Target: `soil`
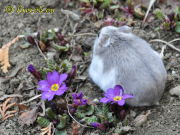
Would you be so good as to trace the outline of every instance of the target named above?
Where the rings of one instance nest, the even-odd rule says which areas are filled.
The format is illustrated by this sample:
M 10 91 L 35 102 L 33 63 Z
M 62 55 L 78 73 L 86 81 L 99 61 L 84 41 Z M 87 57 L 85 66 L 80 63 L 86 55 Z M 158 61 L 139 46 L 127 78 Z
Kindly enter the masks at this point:
M 58 27 L 62 29 L 64 34 L 71 33 L 76 25 L 78 29 L 77 33 L 92 33 L 96 34 L 99 28 L 94 25 L 94 23 L 82 16 L 78 21 L 68 17 L 61 12 L 61 8 L 65 7 L 69 10 L 73 11 L 79 15 L 76 5 L 68 5 L 68 6 L 59 0 L 55 0 L 52 2 L 47 2 L 47 0 L 40 0 L 37 2 L 33 0 L 29 2 L 21 0 L 14 1 L 8 0 L 4 0 L 0 2 L 0 47 L 10 41 L 18 35 L 26 34 L 36 32 L 39 30 L 45 30 Z M 134 131 L 126 134 L 131 135 L 180 135 L 180 114 L 179 116 L 180 108 L 180 101 L 178 97 L 173 97 L 169 94 L 169 90 L 174 87 L 180 85 L 180 54 L 174 50 L 168 47 L 166 47 L 164 54 L 164 61 L 168 74 L 168 78 L 165 92 L 160 102 L 160 105 L 146 108 L 131 108 L 130 114 L 135 113 L 131 118 L 133 120 L 136 116 L 145 112 L 151 109 L 151 113 L 148 118 L 147 122 L 140 127 L 136 127 Z M 12 94 L 19 94 L 23 96 L 19 101 L 25 101 L 38 94 L 35 87 L 37 82 L 36 82 L 31 74 L 26 69 L 29 64 L 32 64 L 38 68 L 45 66 L 46 64 L 44 59 L 38 50 L 37 47 L 32 45 L 27 48 L 21 48 L 25 42 L 21 41 L 10 47 L 10 60 L 11 66 L 9 71 L 6 75 L 0 71 L 0 96 Z M 40 128 L 36 123 L 30 126 L 21 126 L 18 122 L 18 115 L 0 123 L 0 135 L 39 135 Z M 162 31 L 164 30 L 156 31 L 155 28 L 159 25 L 158 20 L 144 28 L 140 27 L 140 23 L 135 24 L 133 31 L 138 35 L 148 41 L 158 38 L 166 41 L 170 41 L 178 37 L 179 35 L 170 31 Z M 5 13 L 4 8 L 9 5 L 13 5 L 16 9 L 20 3 L 25 7 L 37 7 L 42 5 L 45 6 L 55 8 L 55 13 L 47 14 L 9 13 Z M 101 90 L 93 84 L 88 77 L 85 82 L 78 89 L 82 89 L 87 97 L 96 98 L 102 95 Z M 81 36 L 77 36 L 69 41 L 77 45 L 79 45 L 85 48 L 85 50 L 91 52 L 91 50 L 95 36 L 89 35 L 83 35 Z M 88 130 L 82 134 L 98 135 L 105 134 L 113 134 L 111 133 L 102 133 L 98 130 Z M 153 42 L 152 47 L 160 53 L 163 44 Z M 2 78 L 9 76 L 16 70 L 20 71 L 15 76 L 8 80 L 1 82 Z M 86 64 L 85 72 L 83 72 L 83 76 L 87 76 L 87 68 L 90 62 L 90 56 L 84 60 Z M 27 104 L 32 106 L 40 102 L 39 98 Z M 175 42 L 174 45 L 177 46 L 179 42 Z M 47 55 L 48 51 L 44 53 Z

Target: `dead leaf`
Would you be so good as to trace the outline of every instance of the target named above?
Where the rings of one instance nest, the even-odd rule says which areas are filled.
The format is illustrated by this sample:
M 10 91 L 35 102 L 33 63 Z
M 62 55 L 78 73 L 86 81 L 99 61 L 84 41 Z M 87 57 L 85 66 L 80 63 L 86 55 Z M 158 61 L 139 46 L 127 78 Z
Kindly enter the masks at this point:
M 19 116 L 18 122 L 22 125 L 26 125 L 30 126 L 28 125 L 33 124 L 37 117 L 37 107 L 33 108 L 32 110 L 24 112 Z
M 74 120 L 71 126 L 72 128 L 72 135 L 79 135 L 80 125 L 76 122 Z
M 12 101 L 13 98 L 9 98 L 7 99 L 1 104 L 0 105 L 0 112 L 2 116 L 1 120 L 3 120 L 3 121 L 13 116 L 14 116 L 17 111 L 17 110 L 8 111 L 9 109 L 16 105 L 16 103 L 10 103 L 8 102 Z
M 17 37 L 13 39 L 13 40 L 2 46 L 2 48 L 0 48 L 0 65 L 2 65 L 1 68 L 4 73 L 8 72 L 8 68 L 10 67 L 9 58 L 9 50 L 10 46 L 17 42 L 20 38 L 18 35 Z
M 53 135 L 52 130 L 54 130 L 53 124 L 51 123 L 46 127 L 41 129 L 41 134 L 39 135 L 45 135 L 45 134 L 49 135 Z
M 21 112 L 29 109 L 29 107 L 23 104 L 15 104 L 18 106 L 19 110 L 19 112 Z
M 42 41 L 39 41 L 39 46 L 40 48 L 43 52 L 46 51 L 47 47 Z

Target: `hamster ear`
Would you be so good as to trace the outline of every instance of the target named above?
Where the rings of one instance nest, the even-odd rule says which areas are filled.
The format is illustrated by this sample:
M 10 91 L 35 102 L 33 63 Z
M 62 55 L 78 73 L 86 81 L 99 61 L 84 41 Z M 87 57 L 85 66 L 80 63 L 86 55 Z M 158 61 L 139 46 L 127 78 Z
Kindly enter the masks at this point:
M 125 25 L 120 27 L 117 29 L 121 32 L 127 33 L 131 33 L 132 32 L 132 28 L 128 26 Z

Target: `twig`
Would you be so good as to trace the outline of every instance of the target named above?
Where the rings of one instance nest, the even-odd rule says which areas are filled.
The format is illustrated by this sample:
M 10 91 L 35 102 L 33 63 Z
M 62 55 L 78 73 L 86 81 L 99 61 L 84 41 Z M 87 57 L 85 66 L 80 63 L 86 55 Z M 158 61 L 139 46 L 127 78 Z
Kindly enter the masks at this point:
M 84 125 L 77 121 L 72 115 L 69 110 L 68 104 L 69 106 L 68 102 L 67 97 L 65 98 L 67 103 L 67 108 L 69 116 L 78 124 L 82 126 L 83 127 L 85 127 L 92 128 L 92 127 Z
M 26 101 L 21 102 L 20 104 L 26 104 L 40 97 L 42 95 L 40 94 L 38 95 L 37 95 L 33 97 Z
M 151 42 L 160 42 L 166 44 L 166 45 L 180 53 L 180 49 L 178 48 L 177 48 L 169 42 L 164 41 L 159 39 L 155 39 L 150 41 Z M 172 41 L 171 40 L 171 42 L 172 42 Z
M 166 45 L 162 46 L 162 49 L 160 55 L 161 59 L 165 58 L 164 57 L 164 50 L 166 49 Z
M 172 40 L 168 43 L 176 42 L 174 41 L 179 41 L 180 39 L 180 38 L 177 38 Z
M 2 101 L 7 98 L 19 97 L 22 98 L 24 96 L 17 94 L 13 94 L 11 95 L 2 95 L 4 96 L 0 97 L 0 101 Z
M 69 35 L 74 37 L 75 36 L 88 36 L 86 35 L 93 36 L 97 36 L 97 34 L 91 33 L 79 33 L 81 34 Z
M 149 4 L 148 9 L 143 20 L 143 24 L 146 20 L 148 15 L 151 8 L 156 0 L 150 0 Z

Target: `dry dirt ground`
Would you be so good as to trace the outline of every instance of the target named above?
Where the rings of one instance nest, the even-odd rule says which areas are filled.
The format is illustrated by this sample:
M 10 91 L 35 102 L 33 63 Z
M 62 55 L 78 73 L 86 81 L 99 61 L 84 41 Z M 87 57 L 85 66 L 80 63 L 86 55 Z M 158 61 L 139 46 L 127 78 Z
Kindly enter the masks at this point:
M 4 0 L 0 2 L 0 46 L 8 42 L 14 38 L 18 35 L 35 32 L 39 29 L 46 29 L 58 27 L 63 29 L 65 33 L 72 32 L 74 26 L 78 23 L 79 31 L 76 33 L 97 33 L 98 29 L 92 22 L 83 17 L 82 16 L 80 20 L 76 21 L 71 20 L 71 23 L 67 22 L 67 18 L 60 10 L 61 8 L 66 6 L 63 3 L 57 4 L 58 0 L 55 0 L 51 2 L 46 2 L 45 0 L 41 0 L 38 2 L 31 0 L 31 2 L 26 2 L 22 0 L 13 1 L 9 0 Z M 151 114 L 149 115 L 148 120 L 143 126 L 134 129 L 136 130 L 127 134 L 132 135 L 180 135 L 180 113 L 180 101 L 178 97 L 173 97 L 169 94 L 169 90 L 174 87 L 180 84 L 180 54 L 174 50 L 173 50 L 168 47 L 166 47 L 164 54 L 165 55 L 164 60 L 165 65 L 168 72 L 168 79 L 166 89 L 159 106 L 152 107 L 146 108 L 132 108 L 131 112 L 136 116 L 147 110 L 151 110 Z M 34 64 L 38 68 L 39 68 L 45 65 L 44 60 L 35 46 L 31 46 L 24 49 L 19 46 L 23 45 L 23 41 L 18 42 L 10 48 L 10 59 L 11 67 L 8 73 L 5 74 L 0 71 L 0 78 L 2 78 L 9 75 L 19 68 L 21 68 L 17 75 L 9 80 L 2 83 L 0 79 L 0 97 L 6 94 L 20 94 L 24 97 L 19 100 L 23 101 L 26 100 L 37 94 L 36 88 L 32 88 L 36 85 L 31 75 L 26 71 L 26 67 L 30 64 Z M 39 135 L 40 127 L 36 125 L 26 126 L 20 126 L 17 120 L 18 116 L 14 117 L 0 123 L 0 135 Z M 160 24 L 153 23 L 148 27 L 142 29 L 139 24 L 135 24 L 133 31 L 138 35 L 148 41 L 152 39 L 158 38 L 166 41 L 170 41 L 179 36 L 175 33 L 164 31 L 155 32 L 155 27 Z M 55 8 L 55 13 L 51 14 L 22 14 L 15 13 L 9 14 L 4 12 L 4 8 L 8 5 L 12 5 L 16 7 L 20 4 L 27 7 L 30 6 L 34 6 L 49 5 L 49 7 Z M 90 51 L 93 44 L 94 36 L 88 35 L 84 36 L 77 36 L 71 41 L 78 45 L 85 46 Z M 85 84 L 81 86 L 83 89 L 86 95 L 92 98 L 97 97 L 97 92 L 101 95 L 101 91 L 88 79 L 87 79 Z M 162 43 L 153 43 L 152 47 L 159 52 L 160 52 L 163 45 Z M 92 134 L 100 135 L 109 133 L 102 133 L 99 131 L 94 131 L 87 130 L 86 134 Z M 76 8 L 72 5 L 67 8 L 79 14 Z M 28 104 L 35 104 L 41 101 L 38 99 Z M 179 43 L 175 41 L 174 45 L 179 45 Z M 82 74 L 87 75 L 87 71 Z M 89 62 L 90 61 L 86 62 L 88 67 Z

